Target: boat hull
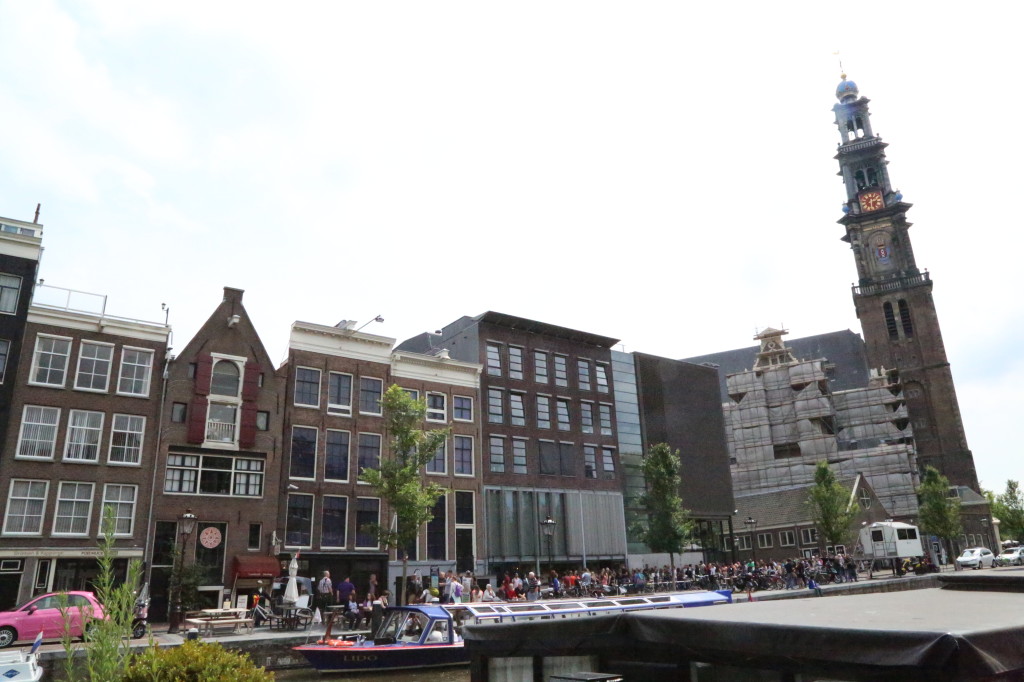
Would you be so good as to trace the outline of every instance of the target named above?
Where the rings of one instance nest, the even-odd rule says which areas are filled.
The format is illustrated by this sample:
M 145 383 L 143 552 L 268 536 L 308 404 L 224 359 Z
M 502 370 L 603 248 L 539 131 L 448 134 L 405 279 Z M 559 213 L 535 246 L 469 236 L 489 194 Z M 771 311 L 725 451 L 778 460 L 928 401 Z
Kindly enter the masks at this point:
M 417 645 L 362 645 L 342 647 L 314 644 L 295 647 L 294 650 L 302 653 L 313 668 L 321 672 L 367 671 L 382 671 L 468 665 L 469 655 L 461 641 L 455 644 Z

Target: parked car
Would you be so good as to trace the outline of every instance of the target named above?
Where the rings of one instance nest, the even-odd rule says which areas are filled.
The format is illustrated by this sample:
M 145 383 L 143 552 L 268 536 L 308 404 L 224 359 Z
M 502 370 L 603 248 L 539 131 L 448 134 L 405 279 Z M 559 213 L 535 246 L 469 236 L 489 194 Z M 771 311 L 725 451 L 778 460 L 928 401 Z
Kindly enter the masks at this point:
M 63 635 L 65 625 L 60 610 L 59 593 L 47 593 L 33 598 L 10 611 L 0 612 L 0 648 L 8 647 L 18 641 L 34 640 L 41 631 L 44 639 L 56 639 Z M 68 615 L 71 637 L 83 637 L 90 621 L 96 618 L 103 619 L 103 608 L 92 592 L 73 591 L 67 593 Z
M 992 567 L 995 559 L 994 555 L 989 549 L 981 547 L 967 548 L 963 552 L 956 560 L 957 564 L 963 568 L 979 568 Z
M 996 559 L 996 564 L 1000 566 L 1017 565 L 1024 565 L 1024 546 L 1020 547 L 1015 547 L 1004 550 Z

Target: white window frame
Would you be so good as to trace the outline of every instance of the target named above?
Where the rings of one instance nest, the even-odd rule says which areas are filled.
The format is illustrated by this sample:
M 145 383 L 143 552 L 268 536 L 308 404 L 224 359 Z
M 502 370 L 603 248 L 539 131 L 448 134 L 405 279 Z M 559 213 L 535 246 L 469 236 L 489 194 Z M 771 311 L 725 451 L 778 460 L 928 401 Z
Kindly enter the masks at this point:
M 65 444 L 62 461 L 73 463 L 95 464 L 99 463 L 103 440 L 103 429 L 106 415 L 102 411 L 70 409 L 68 415 Z M 85 434 L 76 434 L 77 430 L 86 433 L 94 433 L 96 437 L 95 448 L 95 457 L 91 459 L 71 456 L 72 448 L 92 445 L 86 441 L 76 441 L 75 436 Z M 93 420 L 98 414 L 99 422 L 96 426 L 74 425 L 75 417 L 79 414 L 89 415 Z
M 382 509 L 381 500 L 379 497 L 365 496 L 356 496 L 356 505 L 354 511 L 354 518 L 358 521 L 359 508 L 359 501 L 364 499 L 377 501 L 377 524 L 380 524 Z M 358 524 L 357 522 L 355 535 L 352 539 L 355 550 L 380 549 L 379 538 L 376 544 L 369 546 L 364 546 L 358 545 L 359 533 Z
M 15 454 L 15 459 L 42 461 L 53 461 L 55 457 L 58 432 L 60 425 L 61 409 L 56 407 L 36 405 L 24 405 L 18 439 Z M 39 428 L 43 427 L 52 429 L 52 438 L 49 442 L 50 456 L 25 455 L 21 454 L 22 446 L 24 442 L 26 426 Z M 48 424 L 41 421 L 33 422 L 28 422 L 28 413 L 29 409 L 37 409 L 55 415 L 54 424 Z M 33 439 L 34 442 L 48 442 L 37 439 Z
M 595 402 L 585 400 L 581 402 L 580 409 L 581 431 L 584 434 L 595 434 L 595 416 L 594 412 Z M 588 423 L 587 416 L 589 416 L 589 425 Z
M 111 431 L 108 448 L 108 453 L 107 464 L 114 466 L 141 466 L 142 453 L 145 445 L 146 416 L 117 413 L 113 413 L 111 421 Z M 137 457 L 136 461 L 118 461 L 113 459 L 115 444 L 115 433 L 138 434 L 138 440 Z M 118 418 L 125 418 L 128 420 L 141 420 L 141 428 L 137 431 L 132 431 L 125 429 L 118 429 Z
M 76 372 L 74 382 L 74 389 L 80 391 L 102 393 L 108 392 L 110 375 L 114 364 L 114 344 L 106 343 L 90 340 L 82 339 L 79 345 L 78 362 L 76 366 Z M 103 388 L 87 387 L 80 386 L 79 382 L 86 374 L 83 370 L 83 360 L 96 360 L 96 357 L 87 358 L 83 355 L 86 348 L 107 349 L 110 355 L 106 358 L 107 370 L 103 378 Z M 93 377 L 101 376 L 100 374 L 93 372 L 87 375 Z
M 291 434 L 288 451 L 289 455 L 288 470 L 288 479 L 293 480 L 304 480 L 315 481 L 317 476 L 317 467 L 319 456 L 319 440 L 320 430 L 315 426 L 300 424 L 292 424 Z M 296 431 L 300 429 L 307 431 L 312 431 L 314 435 L 313 444 L 313 455 L 312 476 L 296 476 L 292 474 L 293 452 L 294 443 Z
M 473 396 L 455 395 L 453 397 L 453 421 L 464 422 L 472 422 L 475 408 Z M 456 405 L 459 400 L 467 400 L 469 403 L 469 410 L 470 414 L 469 418 L 461 418 L 457 416 L 458 409 Z
M 426 421 L 431 422 L 447 423 L 447 395 L 439 392 L 428 392 L 426 394 L 427 409 L 426 410 Z M 439 409 L 430 407 L 430 398 L 441 398 L 441 406 Z
M 505 403 L 504 390 L 496 387 L 490 387 L 488 390 L 487 403 L 488 407 L 487 412 L 487 424 L 505 424 Z M 496 405 L 499 409 L 496 411 L 493 409 Z M 497 404 L 493 399 L 497 397 Z
M 773 549 L 773 532 L 761 532 L 757 534 L 757 543 L 759 549 Z
M 121 359 L 118 378 L 117 394 L 124 396 L 148 398 L 150 393 L 155 355 L 154 349 L 130 346 L 122 346 Z M 149 360 L 147 365 L 136 363 L 126 363 L 126 355 L 130 352 L 148 356 Z M 128 391 L 122 389 L 122 384 L 125 380 L 132 382 L 142 381 L 144 391 Z M 126 366 L 137 368 L 144 368 L 144 378 L 132 377 L 126 377 L 125 372 Z M 244 378 L 244 370 L 240 375 L 240 386 Z
M 319 409 L 320 405 L 320 398 L 322 379 L 322 371 L 318 368 L 306 366 L 297 366 L 292 389 L 293 394 L 292 403 L 295 407 Z M 304 370 L 316 373 L 316 382 L 315 403 L 302 403 L 298 402 L 297 389 L 299 381 L 299 370 Z
M 241 408 L 242 404 L 241 395 L 244 383 L 246 358 L 215 353 L 211 353 L 211 382 L 204 424 L 204 440 L 203 447 L 228 450 L 238 450 L 240 434 Z M 212 389 L 213 379 L 213 372 L 218 362 L 228 362 L 234 364 L 239 373 L 238 391 L 233 395 L 214 393 Z M 230 441 L 213 440 L 209 439 L 211 423 L 228 423 L 226 422 L 211 422 L 211 411 L 217 406 L 231 408 L 234 412 L 234 420 L 232 426 Z
M 289 491 L 285 498 L 285 515 L 284 528 L 285 542 L 284 547 L 302 549 L 312 549 L 315 536 L 314 533 L 316 518 L 316 494 Z M 307 497 L 311 499 L 309 526 L 309 544 L 305 545 L 288 544 L 288 521 L 289 515 L 288 510 L 290 506 L 288 500 L 291 496 L 302 497 Z
M 320 542 L 319 547 L 321 550 L 328 549 L 344 549 L 347 547 L 349 538 L 348 528 L 348 524 L 351 508 L 349 496 L 343 495 L 335 495 L 323 495 L 321 500 L 320 517 Z M 342 527 L 344 532 L 344 543 L 341 545 L 329 545 L 323 543 L 324 537 L 324 510 L 327 508 L 325 502 L 327 498 L 338 498 L 346 500 L 345 517 Z
M 384 439 L 381 433 L 362 431 L 357 433 L 355 457 L 355 465 L 357 470 L 356 474 L 357 484 L 362 485 L 368 485 L 367 482 L 359 478 L 362 468 L 360 465 L 360 440 L 363 435 L 373 436 L 378 439 L 378 466 L 383 462 L 384 454 Z
M 5 514 L 2 535 L 23 537 L 32 536 L 42 536 L 45 523 L 46 508 L 50 481 L 45 480 L 31 479 L 16 479 L 11 479 Z M 38 530 L 34 531 L 8 531 L 8 524 L 13 517 L 11 513 L 11 504 L 16 500 L 23 500 L 27 501 L 36 500 L 42 500 L 42 508 L 39 515 Z M 19 483 L 26 483 L 30 484 L 39 483 L 43 484 L 43 492 L 42 497 L 14 497 L 15 486 Z M 16 518 L 26 519 L 26 513 Z
M 611 446 L 603 445 L 600 452 L 601 458 L 601 474 L 600 479 L 609 480 L 616 478 L 617 468 L 615 462 L 616 448 Z M 610 469 L 606 466 L 610 461 L 612 468 Z
M 201 454 L 186 453 L 171 451 L 168 456 L 164 471 L 163 486 L 160 492 L 164 495 L 200 495 L 206 497 L 256 500 L 264 498 L 266 489 L 268 470 L 266 461 L 258 458 L 209 453 Z M 205 457 L 232 458 L 231 479 L 228 494 L 208 493 L 201 490 L 203 472 L 207 470 L 203 465 Z M 248 477 L 259 475 L 260 479 L 260 495 L 241 495 L 236 493 L 236 474 L 244 474 Z M 194 476 L 190 479 L 192 490 L 167 490 L 168 476 L 169 471 L 182 471 L 179 485 L 190 481 L 187 472 L 194 472 Z M 238 461 L 259 462 L 262 466 L 260 470 L 244 469 L 239 467 Z M 183 464 L 175 464 L 171 462 L 171 457 L 182 458 Z M 194 465 L 184 464 L 190 458 L 196 460 Z
M 783 530 L 779 532 L 780 547 L 791 547 L 796 546 L 796 539 L 795 532 L 791 530 Z
M 453 455 L 452 466 L 453 477 L 470 478 L 475 477 L 475 439 L 473 436 L 464 434 L 453 434 L 452 457 Z M 455 443 L 455 439 L 468 439 L 470 447 L 470 472 L 468 473 L 458 471 L 455 465 L 455 456 L 456 450 Z
M 11 341 L 7 339 L 0 339 L 0 384 L 3 384 L 5 378 L 7 365 L 9 360 Z
M 594 382 L 592 367 L 592 361 L 587 358 L 576 358 L 577 370 L 577 382 L 579 390 L 584 390 L 588 391 L 592 390 Z M 584 372 L 586 375 L 586 380 L 584 383 Z
M 105 511 L 108 506 L 113 507 L 114 532 L 112 537 L 132 537 L 134 533 L 135 514 L 138 501 L 138 485 L 109 483 L 104 485 L 102 507 L 105 516 Z M 130 502 L 122 499 L 113 500 L 109 498 L 112 489 L 124 490 L 128 489 L 132 491 L 132 498 Z M 127 518 L 129 527 L 127 532 L 118 532 L 118 524 Z M 131 515 L 127 517 L 120 515 L 120 508 L 125 505 L 130 505 Z M 98 536 L 103 533 L 103 529 L 99 528 Z
M 328 378 L 328 397 L 327 410 L 328 414 L 339 416 L 348 417 L 352 417 L 352 404 L 356 389 L 355 376 L 349 373 L 330 371 Z M 349 379 L 349 400 L 348 404 L 336 403 L 331 403 L 331 377 L 336 376 L 347 376 Z
M 0 314 L 17 315 L 18 304 L 20 300 L 20 292 L 22 287 L 23 277 L 4 272 L 0 272 Z M 4 296 L 8 290 L 13 290 L 15 293 L 13 309 L 7 310 L 2 307 Z M 6 277 L 12 280 L 17 280 L 17 286 L 15 287 L 13 282 L 5 282 Z
M 437 450 L 434 454 L 434 458 L 430 460 L 424 468 L 424 473 L 428 475 L 441 476 L 446 476 L 448 473 L 448 455 L 447 438 L 439 447 L 441 454 L 441 469 L 433 471 L 428 468 L 430 466 L 437 460 Z
M 536 416 L 536 423 L 538 429 L 550 430 L 552 427 L 552 413 L 551 396 L 544 394 L 537 394 L 535 398 Z M 546 402 L 546 408 L 547 419 L 543 420 L 547 424 L 542 426 L 542 416 L 541 403 L 542 401 Z
M 744 534 L 735 536 L 736 544 L 736 550 L 741 551 L 751 551 L 752 545 L 751 538 L 749 534 Z
M 800 529 L 801 545 L 806 546 L 816 545 L 818 541 L 817 533 L 817 529 L 813 527 L 809 528 L 804 528 Z
M 47 334 L 37 334 L 28 384 L 35 386 L 55 387 L 63 388 L 67 381 L 68 371 L 73 342 L 73 338 Z M 40 381 L 35 378 L 40 369 L 39 362 L 42 351 L 40 344 L 43 340 L 56 341 L 64 341 L 68 344 L 67 351 L 63 356 L 64 360 L 63 367 L 59 370 L 61 374 L 61 379 L 60 383 Z M 57 358 L 60 354 L 51 351 L 44 351 Z M 52 367 L 47 367 L 46 372 L 57 371 Z
M 533 371 L 533 379 L 535 383 L 539 383 L 547 385 L 550 384 L 551 374 L 550 351 L 542 350 L 537 349 L 532 351 Z M 543 358 L 543 379 L 539 378 L 538 366 L 537 362 L 539 358 Z
M 95 495 L 95 484 L 91 482 L 67 481 L 59 481 L 58 491 L 55 503 L 54 514 L 50 536 L 55 537 L 88 537 L 91 524 L 93 502 Z M 82 532 L 62 531 L 57 531 L 58 523 L 62 518 L 70 518 L 70 523 L 72 527 L 76 520 L 80 520 L 84 517 L 80 514 L 62 515 L 61 510 L 63 504 L 70 504 L 72 510 L 77 510 L 79 504 L 85 502 L 85 498 L 72 497 L 66 498 L 62 497 L 66 486 L 74 486 L 77 491 L 79 486 L 85 486 L 89 493 L 86 512 L 84 516 L 85 527 Z
M 344 429 L 325 429 L 324 448 L 324 481 L 329 482 L 348 483 L 351 477 L 352 459 L 352 433 Z M 332 432 L 348 434 L 348 443 L 346 456 L 348 463 L 346 469 L 345 478 L 341 479 L 333 478 L 328 478 L 326 465 L 328 456 L 327 452 L 328 436 Z
M 500 474 L 508 473 L 507 460 L 508 449 L 507 444 L 508 439 L 504 436 L 492 434 L 488 436 L 488 446 L 487 450 L 488 456 L 488 466 L 487 470 L 491 473 Z M 494 459 L 494 447 L 497 443 L 501 444 L 500 462 L 501 466 L 500 471 L 494 469 L 495 460 Z
M 382 400 L 384 393 L 384 383 L 383 379 L 375 377 L 367 377 L 359 376 L 359 403 L 360 407 L 359 412 L 361 414 L 375 416 L 381 416 L 383 413 L 383 408 L 378 400 L 377 412 L 365 411 L 362 408 L 362 381 L 366 380 L 379 382 L 380 388 L 379 392 Z

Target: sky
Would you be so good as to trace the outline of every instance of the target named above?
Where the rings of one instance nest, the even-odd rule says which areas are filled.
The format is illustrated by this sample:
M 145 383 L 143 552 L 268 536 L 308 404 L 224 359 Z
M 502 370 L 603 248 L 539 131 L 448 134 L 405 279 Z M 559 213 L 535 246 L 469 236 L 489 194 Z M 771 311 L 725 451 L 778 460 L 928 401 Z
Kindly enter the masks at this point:
M 1024 383 L 1024 313 L 1017 265 L 1022 220 L 1017 216 L 1024 138 L 1011 124 L 1021 109 L 1019 30 L 1024 4 L 993 1 L 955 10 L 941 3 L 585 2 L 73 2 L 0 0 L 0 216 L 30 221 L 41 202 L 45 250 L 40 275 L 49 285 L 108 295 L 108 313 L 163 322 L 165 303 L 179 350 L 220 302 L 224 285 L 244 289 L 246 307 L 275 362 L 284 360 L 291 322 L 372 321 L 366 331 L 402 339 L 490 309 L 621 339 L 621 349 L 681 358 L 752 345 L 757 329 L 784 326 L 793 338 L 859 327 L 850 295 L 856 269 L 838 221 L 846 198 L 833 155 L 840 139 L 831 109 L 842 66 L 871 103 L 873 129 L 888 143 L 889 175 L 913 207 L 911 235 L 918 265 L 929 270 L 968 438 L 983 487 L 1001 492 L 1007 479 L 1024 480 L 1024 459 L 1014 431 Z

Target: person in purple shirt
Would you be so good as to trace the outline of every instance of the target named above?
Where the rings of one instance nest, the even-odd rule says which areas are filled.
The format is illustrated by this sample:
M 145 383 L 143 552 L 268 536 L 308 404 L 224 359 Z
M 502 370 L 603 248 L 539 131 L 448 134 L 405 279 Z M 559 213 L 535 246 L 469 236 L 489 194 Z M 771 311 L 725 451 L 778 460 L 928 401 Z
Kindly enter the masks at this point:
M 342 582 L 337 585 L 338 597 L 338 604 L 346 604 L 349 600 L 349 596 L 355 589 L 355 587 L 348 576 Z

